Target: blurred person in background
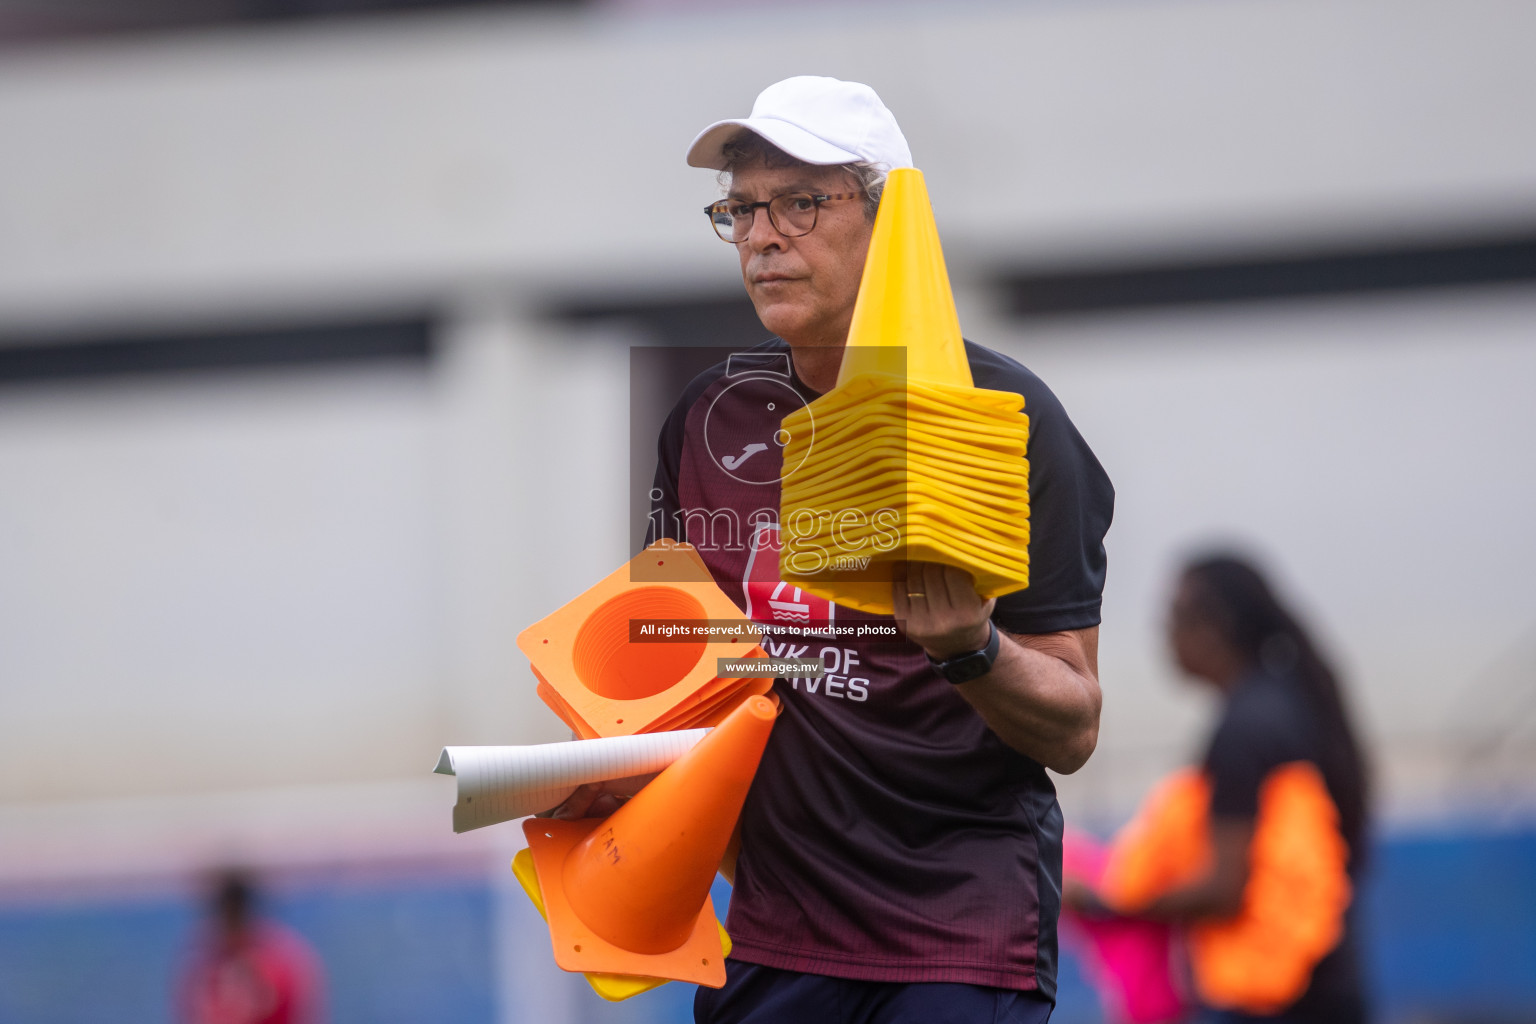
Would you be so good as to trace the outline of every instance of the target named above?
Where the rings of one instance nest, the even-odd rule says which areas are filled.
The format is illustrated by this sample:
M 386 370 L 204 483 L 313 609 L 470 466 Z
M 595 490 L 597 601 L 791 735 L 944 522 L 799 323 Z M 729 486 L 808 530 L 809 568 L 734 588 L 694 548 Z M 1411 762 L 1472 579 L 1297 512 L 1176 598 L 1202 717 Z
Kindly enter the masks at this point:
M 216 878 L 208 905 L 208 915 L 180 982 L 177 1004 L 180 1024 L 321 1024 L 323 979 L 316 954 L 300 936 L 277 922 L 261 918 L 257 912 L 257 894 L 249 875 L 232 869 Z
M 1096 890 L 1070 877 L 1063 896 L 1068 906 L 1088 917 L 1113 914 L 1176 923 L 1186 938 L 1195 993 L 1209 1024 L 1239 1024 L 1246 1021 L 1359 1022 L 1367 1017 L 1353 893 L 1365 854 L 1368 794 L 1365 762 L 1336 676 L 1296 617 L 1282 604 L 1260 571 L 1241 557 L 1219 554 L 1192 559 L 1183 568 L 1169 611 L 1168 633 L 1172 654 L 1183 672 L 1215 690 L 1223 702 L 1199 770 L 1181 773 L 1160 786 L 1112 845 L 1108 867 Z

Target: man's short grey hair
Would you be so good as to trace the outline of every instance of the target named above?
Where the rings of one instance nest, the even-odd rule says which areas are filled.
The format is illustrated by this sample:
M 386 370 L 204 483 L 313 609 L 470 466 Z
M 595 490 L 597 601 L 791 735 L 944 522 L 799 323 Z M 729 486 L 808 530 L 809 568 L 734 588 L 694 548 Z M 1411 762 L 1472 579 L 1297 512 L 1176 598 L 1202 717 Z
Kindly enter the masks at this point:
M 722 188 L 728 190 L 734 172 L 738 167 L 759 166 L 775 169 L 805 166 L 827 166 L 810 164 L 785 152 L 760 135 L 747 129 L 743 129 L 723 145 L 722 150 L 727 165 L 718 178 Z M 864 192 L 864 209 L 867 217 L 872 220 L 876 215 L 888 172 L 875 165 L 863 161 L 832 166 L 847 173 L 855 179 L 858 188 Z

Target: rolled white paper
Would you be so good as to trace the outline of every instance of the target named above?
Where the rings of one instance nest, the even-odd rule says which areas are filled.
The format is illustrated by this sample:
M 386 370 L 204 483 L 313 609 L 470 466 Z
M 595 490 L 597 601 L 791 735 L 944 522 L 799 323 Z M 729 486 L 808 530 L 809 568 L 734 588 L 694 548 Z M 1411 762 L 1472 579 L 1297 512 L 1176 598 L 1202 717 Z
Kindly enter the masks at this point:
M 458 833 L 518 818 L 556 807 L 581 785 L 660 771 L 679 758 L 708 732 L 707 728 L 522 746 L 445 746 L 434 772 L 457 777 L 457 801 L 453 810 L 453 831 Z

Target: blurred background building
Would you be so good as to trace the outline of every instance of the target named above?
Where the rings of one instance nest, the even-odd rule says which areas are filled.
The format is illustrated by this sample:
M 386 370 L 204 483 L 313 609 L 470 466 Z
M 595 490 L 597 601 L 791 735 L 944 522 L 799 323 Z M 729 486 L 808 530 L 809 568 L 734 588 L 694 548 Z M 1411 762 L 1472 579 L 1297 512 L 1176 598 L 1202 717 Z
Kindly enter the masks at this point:
M 683 148 L 705 123 L 745 113 L 759 88 L 794 73 L 868 81 L 896 113 L 927 176 L 967 335 L 1021 359 L 1056 389 L 1119 489 L 1103 628 L 1104 721 L 1098 754 L 1060 789 L 1069 818 L 1103 830 L 1121 820 L 1157 775 L 1191 757 L 1209 707 L 1171 677 L 1158 621 L 1172 566 L 1191 545 L 1229 539 L 1260 555 L 1326 632 L 1377 758 L 1381 829 L 1369 905 L 1376 995 L 1387 1022 L 1536 1019 L 1536 59 L 1536 6 L 1517 0 L 824 4 L 636 0 L 538 5 L 387 0 L 0 0 L 0 1021 L 168 1020 L 174 964 L 192 929 L 204 871 L 237 862 L 267 880 L 271 906 L 323 955 L 334 1022 L 686 1020 L 683 986 L 610 1007 L 551 965 L 545 933 L 505 868 L 522 837 L 515 826 L 451 835 L 451 784 L 428 774 L 443 743 L 545 742 L 565 735 L 537 698 L 514 635 L 618 565 L 630 548 L 630 346 L 751 344 L 765 335 L 742 298 L 734 259 L 697 212 L 718 194 L 712 175 L 683 166 Z M 1082 982 L 1068 979 L 1058 1021 L 1098 1019 Z

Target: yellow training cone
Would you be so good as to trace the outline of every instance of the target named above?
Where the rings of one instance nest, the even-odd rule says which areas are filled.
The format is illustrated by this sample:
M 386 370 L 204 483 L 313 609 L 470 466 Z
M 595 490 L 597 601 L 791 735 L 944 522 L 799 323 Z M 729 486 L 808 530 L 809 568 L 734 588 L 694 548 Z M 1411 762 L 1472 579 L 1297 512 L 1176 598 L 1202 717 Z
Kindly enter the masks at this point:
M 942 385 L 973 386 L 954 301 L 923 175 L 916 168 L 899 168 L 889 172 L 874 228 L 838 380 L 838 387 L 865 373 L 903 374 L 909 380 Z
M 825 599 L 878 614 L 892 614 L 892 585 L 909 561 L 935 561 L 967 570 L 985 598 L 1026 588 L 1029 577 L 1029 422 L 1021 395 L 975 388 L 922 172 L 907 167 L 890 173 L 877 215 L 836 388 L 783 418 L 786 473 L 780 497 L 780 519 L 788 533 L 780 553 L 780 579 Z

